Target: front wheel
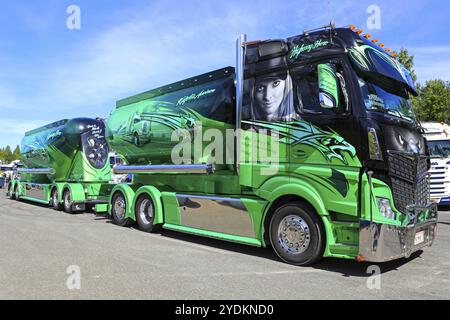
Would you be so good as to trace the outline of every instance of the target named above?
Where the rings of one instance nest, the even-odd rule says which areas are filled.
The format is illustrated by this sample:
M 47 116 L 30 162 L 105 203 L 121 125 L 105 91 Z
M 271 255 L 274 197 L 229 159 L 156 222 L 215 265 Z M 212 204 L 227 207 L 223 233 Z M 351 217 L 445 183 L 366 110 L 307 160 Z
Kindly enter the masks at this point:
M 138 226 L 141 231 L 153 233 L 159 231 L 161 228 L 161 226 L 154 223 L 155 208 L 152 200 L 150 196 L 146 194 L 142 194 L 138 199 L 136 203 L 135 211 L 136 219 Z
M 299 202 L 287 204 L 277 209 L 272 217 L 269 230 L 270 234 L 270 241 L 275 252 L 282 260 L 290 264 L 297 265 L 309 265 L 314 263 L 321 259 L 323 254 L 325 242 L 325 234 L 323 230 L 322 222 L 313 209 L 302 203 Z

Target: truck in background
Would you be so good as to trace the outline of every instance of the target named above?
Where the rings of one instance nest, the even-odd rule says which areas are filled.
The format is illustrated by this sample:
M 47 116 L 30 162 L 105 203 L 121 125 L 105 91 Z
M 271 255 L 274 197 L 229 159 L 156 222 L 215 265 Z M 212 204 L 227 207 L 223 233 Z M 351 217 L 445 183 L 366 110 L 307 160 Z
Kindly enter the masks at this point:
M 424 129 L 424 135 L 426 138 L 431 160 L 430 177 L 430 195 L 431 199 L 440 205 L 450 205 L 450 127 L 445 123 L 430 122 L 421 124 Z
M 58 210 L 62 209 L 69 213 L 86 210 L 90 206 L 98 212 L 107 212 L 108 195 L 112 188 L 109 182 L 111 178 L 111 171 L 108 154 L 108 148 L 105 138 L 105 126 L 103 121 L 86 118 L 78 118 L 70 120 L 61 120 L 36 129 L 26 133 L 21 143 L 21 160 L 24 166 L 18 169 L 19 178 L 13 180 L 8 184 L 7 195 L 12 199 L 22 199 L 49 205 Z
M 433 243 L 437 227 L 437 207 L 429 201 L 428 174 L 429 159 L 420 127 L 411 108 L 409 94 L 418 95 L 408 71 L 374 39 L 353 26 L 346 28 L 327 26 L 286 39 L 247 42 L 244 35 L 237 40 L 236 68 L 227 67 L 152 90 L 118 101 L 107 123 L 107 139 L 113 149 L 123 157 L 127 164 L 113 167 L 116 174 L 134 174 L 133 183 L 116 184 L 109 197 L 109 213 L 116 224 L 126 227 L 136 223 L 142 231 L 153 232 L 162 228 L 256 246 L 271 246 L 283 261 L 297 265 L 311 264 L 324 257 L 332 257 L 381 262 L 409 256 L 414 252 Z M 218 137 L 225 137 L 231 129 L 234 149 L 224 139 L 201 135 L 209 129 Z M 184 161 L 174 161 L 173 152 L 181 144 Z M 270 163 L 265 160 L 269 154 L 277 156 Z M 224 161 L 224 154 L 231 155 L 233 162 Z M 205 152 L 196 156 L 196 148 Z M 175 131 L 183 134 L 173 139 Z

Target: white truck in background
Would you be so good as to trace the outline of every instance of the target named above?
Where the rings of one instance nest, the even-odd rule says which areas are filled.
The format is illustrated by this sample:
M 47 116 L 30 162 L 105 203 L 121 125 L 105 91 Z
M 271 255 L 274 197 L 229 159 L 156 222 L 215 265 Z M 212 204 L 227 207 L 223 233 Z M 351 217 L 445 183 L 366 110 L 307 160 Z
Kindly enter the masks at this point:
M 430 180 L 430 198 L 440 205 L 450 205 L 450 127 L 444 123 L 438 123 L 430 122 L 421 124 L 425 131 L 424 136 L 426 137 L 431 159 Z

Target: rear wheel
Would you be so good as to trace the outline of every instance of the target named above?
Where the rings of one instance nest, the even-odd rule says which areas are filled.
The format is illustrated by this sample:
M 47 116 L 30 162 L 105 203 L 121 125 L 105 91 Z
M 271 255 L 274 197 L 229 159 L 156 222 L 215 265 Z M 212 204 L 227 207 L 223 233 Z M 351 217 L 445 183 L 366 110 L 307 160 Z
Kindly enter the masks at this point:
M 55 210 L 60 211 L 61 209 L 61 205 L 58 198 L 58 192 L 56 188 L 55 187 L 52 191 L 51 195 L 50 206 Z
M 17 183 L 14 187 L 14 189 L 11 199 L 15 200 L 19 200 L 19 190 L 18 185 Z
M 73 213 L 72 206 L 72 202 L 71 191 L 68 189 L 66 189 L 63 193 L 63 207 L 65 212 L 70 214 Z
M 122 192 L 116 192 L 113 197 L 112 199 L 111 208 L 111 213 L 113 221 L 115 224 L 123 227 L 128 227 L 132 225 L 133 221 L 127 218 L 126 217 L 126 213 L 127 205 L 126 200 Z
M 7 190 L 7 197 L 10 199 L 12 199 L 12 183 L 8 183 Z
M 325 236 L 321 220 L 312 208 L 300 202 L 287 204 L 277 209 L 272 217 L 269 230 L 270 234 L 270 241 L 275 252 L 285 262 L 296 265 L 309 265 L 314 263 L 321 259 L 323 254 L 325 242 Z
M 148 194 L 142 194 L 137 200 L 135 210 L 136 220 L 140 230 L 151 233 L 161 230 L 161 225 L 155 225 L 154 222 L 155 207 L 151 198 Z

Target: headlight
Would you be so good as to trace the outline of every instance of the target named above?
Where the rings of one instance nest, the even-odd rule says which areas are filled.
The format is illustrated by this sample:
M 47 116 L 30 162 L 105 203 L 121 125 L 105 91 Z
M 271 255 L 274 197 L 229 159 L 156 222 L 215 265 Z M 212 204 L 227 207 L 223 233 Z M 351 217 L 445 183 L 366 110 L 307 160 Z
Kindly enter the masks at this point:
M 377 198 L 377 203 L 379 211 L 380 214 L 386 218 L 393 220 L 396 220 L 396 215 L 394 211 L 392 209 L 390 205 L 390 201 L 388 199 L 382 198 Z

